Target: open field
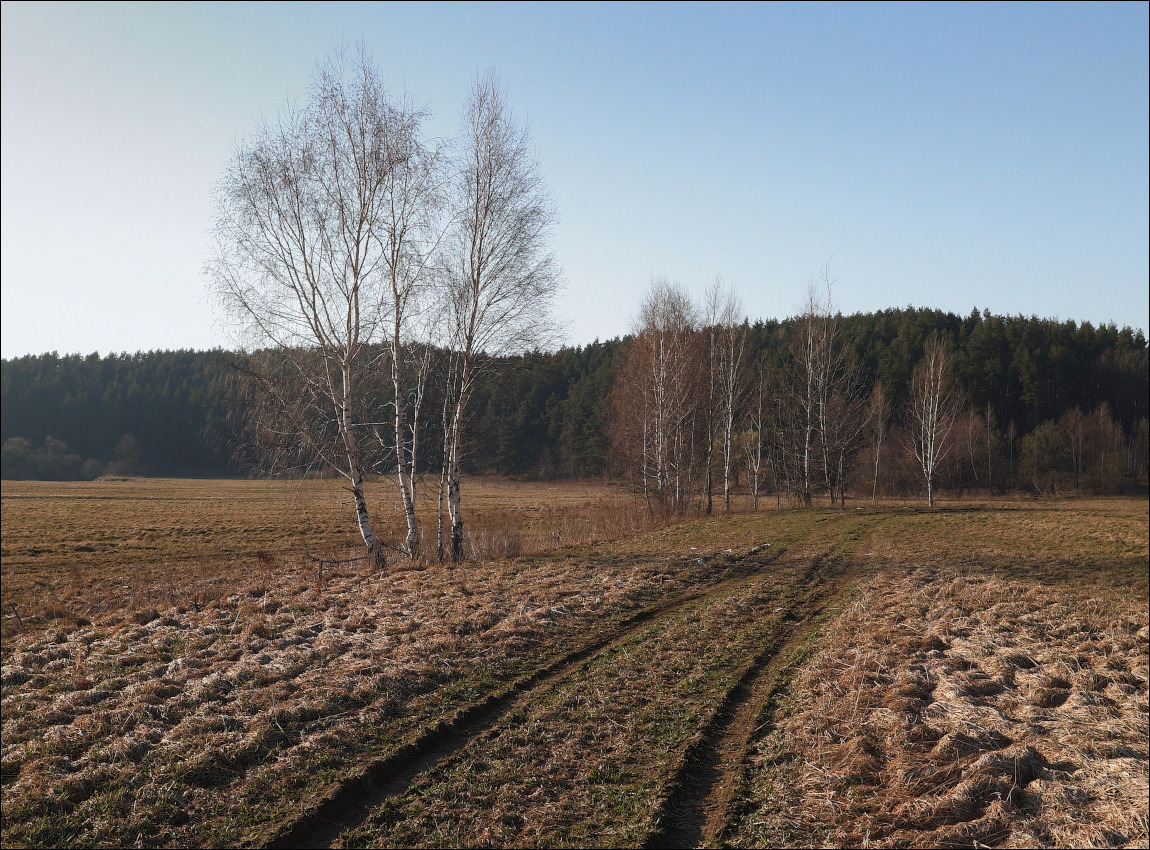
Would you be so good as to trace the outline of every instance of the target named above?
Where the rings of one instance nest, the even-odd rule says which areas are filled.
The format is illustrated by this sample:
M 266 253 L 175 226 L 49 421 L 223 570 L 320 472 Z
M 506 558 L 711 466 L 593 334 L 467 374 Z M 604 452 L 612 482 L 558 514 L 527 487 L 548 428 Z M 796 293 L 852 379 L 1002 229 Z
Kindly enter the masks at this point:
M 18 631 L 158 607 L 195 606 L 289 570 L 310 575 L 318 566 L 306 556 L 347 557 L 362 552 L 350 503 L 338 481 L 276 482 L 227 479 L 131 479 L 88 482 L 3 481 L 0 500 L 3 628 L 4 640 Z M 600 484 L 535 484 L 480 477 L 464 480 L 469 554 L 477 558 L 534 551 L 567 543 L 592 542 L 632 533 L 646 524 L 630 498 Z M 435 505 L 426 494 L 420 503 L 420 517 L 429 550 L 435 548 Z M 372 518 L 384 541 L 400 537 L 401 516 L 381 512 Z M 389 481 L 369 485 L 373 506 L 390 508 L 394 496 Z
M 105 493 L 106 523 L 58 509 L 72 536 L 64 546 L 40 525 L 41 553 L 31 553 L 36 531 L 12 526 L 10 518 L 42 516 L 34 501 L 63 502 L 4 484 L 4 585 L 25 588 L 101 589 L 133 569 L 93 543 L 112 539 L 162 575 L 167 551 L 175 603 L 163 604 L 150 573 L 136 570 L 136 593 L 77 625 L 73 614 L 6 633 L 3 673 L 3 844 L 22 845 L 492 846 L 939 845 L 1147 846 L 1147 503 L 1118 500 L 836 510 L 776 511 L 702 519 L 622 536 L 595 517 L 595 493 L 548 488 L 502 502 L 493 484 L 486 509 L 529 550 L 588 526 L 614 541 L 525 555 L 367 575 L 350 563 L 318 577 L 298 551 L 338 551 L 355 540 L 323 535 L 345 513 L 316 487 L 273 511 L 266 484 L 202 481 L 201 499 L 179 499 L 179 482 L 141 483 L 168 495 L 145 505 L 118 506 Z M 158 530 L 175 527 L 208 531 L 185 551 Z M 235 487 L 231 505 L 212 503 L 212 486 Z M 73 554 L 100 556 L 93 582 Z

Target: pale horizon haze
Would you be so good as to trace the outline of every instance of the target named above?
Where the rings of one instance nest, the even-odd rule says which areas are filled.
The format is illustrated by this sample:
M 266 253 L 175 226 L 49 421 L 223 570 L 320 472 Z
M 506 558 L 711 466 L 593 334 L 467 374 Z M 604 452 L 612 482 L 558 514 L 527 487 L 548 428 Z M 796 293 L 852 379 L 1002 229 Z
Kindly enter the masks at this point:
M 315 66 L 341 44 L 366 43 L 394 94 L 406 92 L 434 113 L 426 128 L 432 137 L 452 137 L 467 88 L 488 67 L 498 70 L 517 119 L 526 121 L 559 216 L 552 246 L 567 281 L 556 310 L 568 326 L 567 345 L 626 334 L 651 277 L 665 275 L 699 295 L 718 275 L 738 292 L 750 319 L 793 316 L 810 282 L 829 261 L 837 308 L 847 313 L 913 305 L 967 314 L 973 309 L 1150 329 L 1150 7 L 1146 3 L 1026 4 L 69 4 L 2 3 L 2 298 L 0 348 L 4 358 L 48 352 L 81 353 L 230 346 L 204 276 L 215 186 L 237 141 L 292 99 L 305 98 Z

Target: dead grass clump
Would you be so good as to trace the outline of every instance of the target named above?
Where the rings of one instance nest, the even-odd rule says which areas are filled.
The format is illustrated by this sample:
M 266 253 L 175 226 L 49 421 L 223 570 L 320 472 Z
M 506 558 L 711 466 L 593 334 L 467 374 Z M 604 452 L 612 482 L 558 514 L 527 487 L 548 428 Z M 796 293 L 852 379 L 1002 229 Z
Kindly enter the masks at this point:
M 466 530 L 464 540 L 464 551 L 468 560 L 477 561 L 493 560 L 518 556 L 524 552 L 524 536 L 520 533 L 518 520 L 506 514 L 489 514 L 480 522 L 473 523 L 471 528 Z
M 1116 594 L 1105 598 L 1022 582 L 920 569 L 898 577 L 878 577 L 831 628 L 818 655 L 795 679 L 789 704 L 777 728 L 763 740 L 746 789 L 748 808 L 731 837 L 736 844 L 795 846 L 814 840 L 830 846 L 850 845 L 927 847 L 990 844 L 1010 846 L 1147 846 L 1148 761 L 1148 646 L 1125 638 L 1145 631 L 1146 606 Z
M 154 608 L 147 608 L 147 609 L 136 611 L 133 617 L 136 623 L 142 626 L 149 624 L 155 620 L 159 619 L 160 615 L 159 611 Z

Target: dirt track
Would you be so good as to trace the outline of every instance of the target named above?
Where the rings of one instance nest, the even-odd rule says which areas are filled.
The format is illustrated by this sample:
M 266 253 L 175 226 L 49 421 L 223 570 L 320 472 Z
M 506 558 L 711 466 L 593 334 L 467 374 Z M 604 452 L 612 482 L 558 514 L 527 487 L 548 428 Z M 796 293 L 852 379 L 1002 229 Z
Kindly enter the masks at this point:
M 772 569 L 784 550 L 764 548 L 747 555 L 732 567 L 733 576 L 703 591 L 680 594 L 639 613 L 618 628 L 588 637 L 584 645 L 521 681 L 506 693 L 490 698 L 430 732 L 405 750 L 373 766 L 338 790 L 324 804 L 281 831 L 267 847 L 323 847 L 371 844 L 371 837 L 386 842 L 387 835 L 370 824 L 373 813 L 381 804 L 401 805 L 413 786 L 445 762 L 467 763 L 473 742 L 503 733 L 510 718 L 571 688 L 574 673 L 614 649 L 630 643 L 659 644 L 668 628 L 681 624 L 685 616 L 698 617 L 736 597 L 757 597 L 756 615 L 769 610 L 778 622 L 755 654 L 735 662 L 730 672 L 733 680 L 705 709 L 709 717 L 685 747 L 681 747 L 674 769 L 668 775 L 666 764 L 651 764 L 642 768 L 664 776 L 642 843 L 647 846 L 669 847 L 711 845 L 727 825 L 731 797 L 749 746 L 778 683 L 780 672 L 791 652 L 807 637 L 814 620 L 839 591 L 852 569 L 825 550 L 817 557 L 806 556 L 793 581 L 780 590 Z M 567 719 L 559 733 L 568 739 L 588 737 Z M 718 648 L 699 643 L 691 647 L 700 659 L 719 654 Z M 641 667 L 614 672 L 630 681 L 652 671 Z M 526 822 L 539 820 L 526 796 L 519 816 Z M 755 616 L 732 624 L 744 630 L 754 626 Z M 474 812 L 456 810 L 459 820 L 470 820 Z M 730 630 L 713 635 L 730 644 Z M 440 789 L 438 793 L 450 797 L 453 791 Z M 508 772 L 518 773 L 522 766 L 512 766 Z

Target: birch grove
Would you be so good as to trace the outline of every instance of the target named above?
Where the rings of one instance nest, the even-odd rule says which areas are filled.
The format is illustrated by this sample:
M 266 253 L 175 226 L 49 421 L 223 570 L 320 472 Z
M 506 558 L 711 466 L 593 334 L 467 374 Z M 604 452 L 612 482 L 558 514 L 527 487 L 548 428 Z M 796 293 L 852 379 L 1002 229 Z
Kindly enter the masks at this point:
M 390 94 L 363 47 L 354 52 L 341 51 L 319 68 L 305 103 L 290 106 L 239 143 L 218 186 L 213 255 L 206 270 L 241 339 L 248 390 L 247 422 L 250 445 L 271 473 L 334 471 L 344 478 L 368 558 L 383 567 L 387 547 L 414 559 L 420 550 L 416 484 L 423 405 L 432 378 L 442 399 L 444 463 L 439 499 L 451 518 L 451 557 L 462 555 L 461 463 L 470 395 L 501 358 L 552 343 L 551 303 L 561 279 L 549 246 L 555 213 L 524 128 L 516 124 L 493 72 L 476 81 L 463 112 L 463 134 L 450 158 L 422 135 L 426 111 Z M 365 480 L 392 471 L 405 526 L 399 541 L 381 541 L 373 525 Z M 444 554 L 442 517 L 438 553 Z
M 628 354 L 612 392 L 614 413 L 612 441 L 624 475 L 629 478 L 651 512 L 666 516 L 684 513 L 694 500 L 696 484 L 706 471 L 698 469 L 705 458 L 704 444 L 706 437 L 702 381 L 708 379 L 700 367 L 706 351 L 700 341 L 697 310 L 682 286 L 663 279 L 655 279 L 643 298 Z
M 930 505 L 957 431 L 955 421 L 961 412 L 962 393 L 952 374 L 945 346 L 937 334 L 930 341 L 909 385 L 904 417 L 891 424 L 892 404 L 881 381 L 865 382 L 859 357 L 830 298 L 830 281 L 824 270 L 821 287 L 810 283 L 800 315 L 775 327 L 776 340 L 764 349 L 766 327 L 747 323 L 736 295 L 717 281 L 704 294 L 702 307 L 695 307 L 683 285 L 656 278 L 643 298 L 627 353 L 618 370 L 612 396 L 612 445 L 615 471 L 630 480 L 651 511 L 666 514 L 690 512 L 711 513 L 712 478 L 721 472 L 724 510 L 731 510 L 742 471 L 750 508 L 758 510 L 764 483 L 774 488 L 776 506 L 782 507 L 784 492 L 799 505 L 812 506 L 815 493 L 826 493 L 832 506 L 844 507 L 851 488 L 870 491 L 871 504 L 876 504 L 889 427 L 907 436 L 905 453 L 895 454 L 898 480 L 906 481 L 907 460 L 911 457 L 922 475 Z

